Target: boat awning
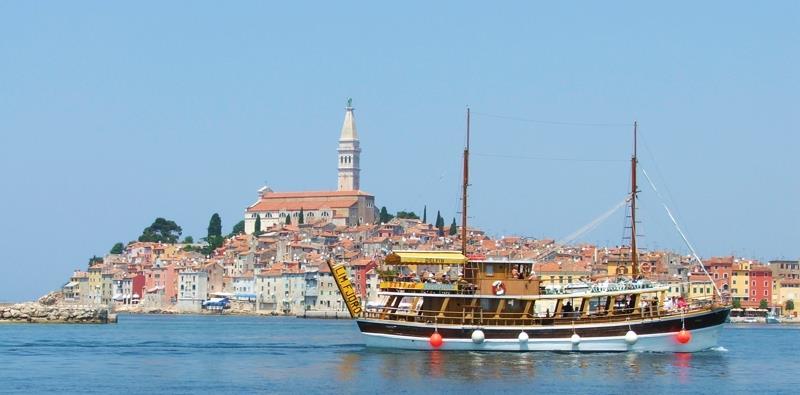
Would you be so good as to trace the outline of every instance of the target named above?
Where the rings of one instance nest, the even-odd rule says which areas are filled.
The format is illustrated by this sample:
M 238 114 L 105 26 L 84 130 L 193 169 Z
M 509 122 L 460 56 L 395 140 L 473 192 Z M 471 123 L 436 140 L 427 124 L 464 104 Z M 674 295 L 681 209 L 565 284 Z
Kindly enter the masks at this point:
M 458 251 L 396 251 L 386 257 L 384 261 L 386 264 L 399 265 L 411 264 L 414 265 L 419 264 L 426 265 L 442 265 L 465 264 L 468 258 Z

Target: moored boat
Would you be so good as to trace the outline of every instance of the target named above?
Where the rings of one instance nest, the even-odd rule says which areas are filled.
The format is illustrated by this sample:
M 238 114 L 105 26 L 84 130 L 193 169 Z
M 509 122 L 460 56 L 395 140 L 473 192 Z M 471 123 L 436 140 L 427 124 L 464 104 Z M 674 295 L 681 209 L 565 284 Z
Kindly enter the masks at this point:
M 631 161 L 632 187 L 629 197 L 631 237 L 629 271 L 624 271 L 613 277 L 572 283 L 562 286 L 544 285 L 536 270 L 536 261 L 494 261 L 479 257 L 468 259 L 466 215 L 469 145 L 469 110 L 467 120 L 467 143 L 464 150 L 464 173 L 462 202 L 461 251 L 394 251 L 385 258 L 379 293 L 380 301 L 363 309 L 342 265 L 330 265 L 351 315 L 355 318 L 368 346 L 404 349 L 429 350 L 548 351 L 623 351 L 694 352 L 715 347 L 722 327 L 728 317 L 730 307 L 717 298 L 719 292 L 702 299 L 689 300 L 668 298 L 669 286 L 645 279 L 636 244 L 636 127 L 634 123 L 634 153 Z

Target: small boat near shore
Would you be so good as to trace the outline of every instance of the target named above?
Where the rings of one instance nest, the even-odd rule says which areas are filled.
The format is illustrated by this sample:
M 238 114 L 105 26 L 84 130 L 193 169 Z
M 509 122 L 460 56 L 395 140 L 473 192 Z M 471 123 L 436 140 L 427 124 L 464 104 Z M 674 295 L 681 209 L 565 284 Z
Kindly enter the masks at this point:
M 681 300 L 677 303 L 667 296 L 670 286 L 647 280 L 643 272 L 636 244 L 636 127 L 634 123 L 634 151 L 631 161 L 632 186 L 629 196 L 631 243 L 626 270 L 615 276 L 590 282 L 572 283 L 562 287 L 545 286 L 536 271 L 537 261 L 495 261 L 468 254 L 466 223 L 469 145 L 469 109 L 467 115 L 467 141 L 464 151 L 464 172 L 462 204 L 461 251 L 395 251 L 385 257 L 379 292 L 380 302 L 363 308 L 342 264 L 329 264 L 351 315 L 355 318 L 367 346 L 398 349 L 433 350 L 542 351 L 614 351 L 695 352 L 715 347 L 721 330 L 730 312 L 730 307 L 713 294 L 703 299 Z

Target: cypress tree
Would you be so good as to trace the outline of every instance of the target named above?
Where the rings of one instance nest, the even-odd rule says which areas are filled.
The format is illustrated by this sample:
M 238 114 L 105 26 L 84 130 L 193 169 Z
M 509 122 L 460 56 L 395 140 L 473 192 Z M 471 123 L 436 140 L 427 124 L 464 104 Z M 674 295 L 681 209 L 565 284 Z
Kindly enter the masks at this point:
M 304 224 L 304 211 L 302 207 L 301 208 L 298 217 L 298 224 Z
M 213 236 L 222 236 L 222 226 L 221 219 L 218 213 L 214 213 L 210 219 L 207 231 L 208 231 L 207 235 L 209 238 Z
M 286 216 L 285 223 L 286 225 L 290 225 L 291 223 L 291 214 L 289 213 L 288 212 Z
M 257 236 L 259 236 L 262 232 L 261 226 L 262 227 L 260 218 L 260 214 L 256 214 L 256 218 L 254 228 L 254 230 L 253 234 Z
M 450 236 L 456 235 L 458 233 L 457 228 L 457 226 L 455 218 L 453 218 L 453 220 L 451 224 L 448 232 Z
M 422 222 L 425 224 L 427 224 L 427 207 L 426 205 L 424 206 Z

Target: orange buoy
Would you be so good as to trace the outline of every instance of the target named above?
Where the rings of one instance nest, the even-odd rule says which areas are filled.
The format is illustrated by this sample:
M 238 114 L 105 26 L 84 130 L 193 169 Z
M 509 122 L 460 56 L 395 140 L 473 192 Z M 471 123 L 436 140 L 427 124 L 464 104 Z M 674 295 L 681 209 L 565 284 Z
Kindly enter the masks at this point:
M 430 337 L 429 341 L 432 347 L 436 348 L 440 347 L 443 343 L 443 339 L 441 335 L 437 332 L 434 332 Z
M 691 334 L 688 330 L 683 329 L 677 334 L 676 338 L 679 343 L 684 344 L 688 343 L 691 339 Z

